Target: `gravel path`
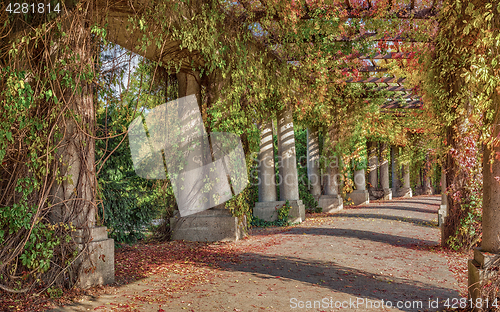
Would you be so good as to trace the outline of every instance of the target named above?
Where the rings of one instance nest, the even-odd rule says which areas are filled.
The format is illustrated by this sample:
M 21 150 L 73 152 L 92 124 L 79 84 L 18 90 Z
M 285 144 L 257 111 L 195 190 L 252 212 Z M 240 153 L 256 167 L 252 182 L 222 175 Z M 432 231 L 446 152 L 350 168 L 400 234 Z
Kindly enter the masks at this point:
M 206 281 L 168 294 L 159 291 L 183 276 L 172 274 L 160 277 L 153 275 L 131 283 L 114 288 L 109 293 L 96 298 L 87 298 L 75 304 L 51 311 L 287 311 L 429 311 L 444 310 L 446 301 L 453 303 L 459 296 L 458 285 L 448 266 L 446 257 L 432 250 L 439 244 L 440 234 L 437 224 L 437 212 L 440 202 L 440 196 L 421 196 L 408 199 L 397 199 L 390 201 L 377 201 L 365 206 L 349 207 L 336 214 L 312 214 L 302 224 L 284 229 L 259 229 L 252 232 L 249 238 L 230 245 L 238 250 L 238 261 L 221 262 L 218 269 L 208 269 Z M 142 295 L 143 300 L 137 301 L 137 294 Z

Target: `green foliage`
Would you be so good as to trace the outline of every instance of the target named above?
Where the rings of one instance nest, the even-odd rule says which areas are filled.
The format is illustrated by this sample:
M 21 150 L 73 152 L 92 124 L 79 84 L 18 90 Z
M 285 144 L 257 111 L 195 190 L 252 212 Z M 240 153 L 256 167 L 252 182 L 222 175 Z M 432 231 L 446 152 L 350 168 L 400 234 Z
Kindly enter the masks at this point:
M 50 262 L 54 255 L 54 249 L 61 243 L 59 237 L 56 237 L 54 229 L 56 226 L 47 225 L 43 223 L 40 223 L 35 225 L 31 233 L 30 237 L 25 246 L 23 254 L 20 257 L 21 262 L 29 269 L 42 273 L 46 272 L 50 267 Z
M 47 289 L 47 293 L 48 293 L 50 298 L 60 298 L 63 294 L 63 290 L 57 287 L 50 287 Z
M 445 224 L 445 233 L 449 247 L 456 249 L 468 249 L 479 241 L 481 229 L 482 165 L 483 149 L 481 145 L 491 148 L 498 146 L 498 140 L 493 130 L 498 120 L 498 94 L 500 83 L 500 59 L 499 48 L 500 22 L 497 18 L 500 10 L 496 1 L 464 2 L 451 0 L 444 2 L 439 19 L 439 30 L 434 41 L 432 53 L 428 53 L 423 71 L 425 93 L 429 96 L 431 110 L 435 119 L 441 126 L 441 133 L 445 138 L 441 153 L 448 156 L 446 165 L 448 180 L 448 204 L 449 212 Z
M 108 158 L 101 168 L 98 181 L 102 203 L 102 208 L 99 212 L 102 221 L 110 230 L 110 236 L 118 242 L 125 242 L 129 243 L 144 238 L 144 230 L 151 222 L 153 218 L 160 216 L 161 209 L 165 207 L 165 201 L 162 201 L 162 192 L 159 183 L 138 177 L 134 171 L 130 153 L 129 142 L 121 136 L 98 141 L 96 145 L 96 159 Z M 134 110 L 127 106 L 112 105 L 101 111 L 98 117 L 98 122 L 104 130 L 111 134 L 119 133 L 130 124 Z
M 20 250 L 19 260 L 23 267 L 35 274 L 43 273 L 48 271 L 54 256 L 54 251 L 61 243 L 56 234 L 56 226 L 50 225 L 40 217 L 39 203 L 32 200 L 43 186 L 43 180 L 47 172 L 46 163 L 52 159 L 51 155 L 40 157 L 47 149 L 47 139 L 42 137 L 47 133 L 52 115 L 45 118 L 33 113 L 36 101 L 41 100 L 35 97 L 35 92 L 30 84 L 26 83 L 27 72 L 5 67 L 0 70 L 0 81 L 5 82 L 5 87 L 0 94 L 1 105 L 0 110 L 0 167 L 3 172 L 10 172 L 8 176 L 0 176 L 0 186 L 5 187 L 10 180 L 15 186 L 12 190 L 13 197 L 9 198 L 9 205 L 0 204 L 0 249 L 7 248 L 12 252 L 12 239 L 21 233 L 29 236 Z M 14 173 L 14 167 L 9 167 L 6 160 L 10 160 L 16 156 L 20 162 L 24 161 L 26 170 L 23 177 Z M 44 90 L 40 98 L 49 101 L 54 100 L 52 89 Z M 16 155 L 12 154 L 14 144 L 27 148 Z M 25 156 L 20 156 L 23 151 Z M 14 275 L 15 270 L 10 272 Z
M 266 221 L 254 216 L 253 215 L 250 224 L 252 226 L 259 227 L 284 226 L 288 226 L 289 224 L 289 214 L 291 207 L 288 201 L 288 199 L 283 206 L 278 208 L 278 206 L 276 207 L 277 215 L 277 219 L 274 221 Z
M 299 198 L 304 204 L 307 210 L 316 211 L 318 203 L 315 199 L 311 194 L 308 188 L 309 182 L 307 172 L 307 129 L 302 129 L 298 127 L 295 127 L 295 144 L 297 163 L 298 178 Z
M 318 209 L 322 209 L 320 207 L 316 207 L 318 206 L 318 202 L 317 201 L 310 192 L 305 183 L 299 183 L 299 199 L 302 200 L 303 204 L 305 205 L 305 209 L 308 210 L 318 212 Z

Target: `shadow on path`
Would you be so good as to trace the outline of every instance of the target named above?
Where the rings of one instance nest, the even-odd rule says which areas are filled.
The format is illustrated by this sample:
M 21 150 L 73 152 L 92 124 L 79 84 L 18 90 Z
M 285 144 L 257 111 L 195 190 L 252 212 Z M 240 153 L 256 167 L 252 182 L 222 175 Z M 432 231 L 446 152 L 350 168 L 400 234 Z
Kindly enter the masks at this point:
M 285 235 L 293 234 L 320 235 L 340 237 L 347 237 L 376 242 L 385 243 L 397 247 L 409 247 L 426 245 L 424 246 L 437 246 L 435 241 L 424 240 L 416 238 L 407 237 L 372 231 L 348 229 L 342 228 L 317 228 L 295 227 L 290 231 L 284 232 Z
M 414 207 L 402 206 L 382 205 L 378 205 L 380 206 L 369 206 L 363 207 L 363 209 L 376 210 L 382 209 L 387 210 L 394 210 L 409 211 L 423 213 L 435 214 L 437 213 L 437 209 L 427 209 Z M 350 208 L 345 210 L 347 210 L 347 211 L 354 208 Z
M 333 262 L 318 261 L 293 257 L 274 256 L 250 253 L 240 255 L 244 260 L 238 264 L 227 263 L 222 265 L 225 270 L 248 272 L 261 279 L 272 279 L 276 278 L 287 279 L 317 285 L 331 290 L 335 293 L 345 293 L 361 298 L 366 298 L 374 301 L 378 300 L 391 301 L 394 307 L 400 301 L 415 301 L 411 308 L 401 308 L 401 310 L 408 311 L 428 309 L 428 300 L 438 298 L 442 300 L 458 297 L 458 292 L 450 289 L 407 279 L 390 277 L 361 270 L 338 265 Z M 313 294 L 307 294 L 312 297 L 305 300 L 322 300 Z M 371 307 L 362 305 L 357 309 L 364 310 Z M 288 302 L 291 298 L 280 298 L 280 299 Z M 333 297 L 339 298 L 339 295 Z M 418 306 L 421 302 L 422 306 Z
M 394 201 L 394 203 L 403 203 L 410 204 L 425 205 L 429 205 L 436 206 L 436 208 L 439 208 L 441 202 L 441 198 L 436 198 L 436 196 L 432 196 L 434 197 L 423 197 L 419 198 L 423 201 L 410 200 L 408 199 L 403 199 Z M 386 201 L 389 203 L 390 203 L 390 201 Z
M 377 219 L 400 221 L 410 223 L 421 226 L 436 226 L 436 224 L 430 221 L 423 219 L 413 218 L 401 216 L 382 214 L 374 214 L 358 213 L 360 214 L 352 213 L 341 213 L 343 214 L 333 215 L 330 217 L 335 218 L 341 218 L 345 217 L 354 218 Z

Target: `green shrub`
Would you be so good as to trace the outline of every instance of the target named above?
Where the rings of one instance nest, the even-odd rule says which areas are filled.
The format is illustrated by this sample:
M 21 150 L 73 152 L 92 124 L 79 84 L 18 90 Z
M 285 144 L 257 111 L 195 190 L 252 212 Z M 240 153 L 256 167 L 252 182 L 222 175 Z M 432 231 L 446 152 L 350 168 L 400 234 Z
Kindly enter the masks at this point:
M 266 221 L 254 216 L 252 216 L 250 224 L 252 225 L 250 226 L 261 227 L 282 226 L 286 226 L 290 224 L 288 220 L 291 207 L 288 201 L 288 199 L 285 204 L 281 207 L 276 209 L 278 215 L 276 220 L 274 221 Z

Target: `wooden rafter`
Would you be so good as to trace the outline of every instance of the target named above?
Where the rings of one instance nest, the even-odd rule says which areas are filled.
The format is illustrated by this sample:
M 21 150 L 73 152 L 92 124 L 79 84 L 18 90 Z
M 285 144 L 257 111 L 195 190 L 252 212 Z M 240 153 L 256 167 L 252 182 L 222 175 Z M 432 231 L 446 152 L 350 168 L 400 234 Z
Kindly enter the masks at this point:
M 383 78 L 375 77 L 370 77 L 368 78 L 359 78 L 361 79 L 351 78 L 346 80 L 347 83 L 403 83 L 405 82 L 405 78 L 387 77 L 381 77 Z

